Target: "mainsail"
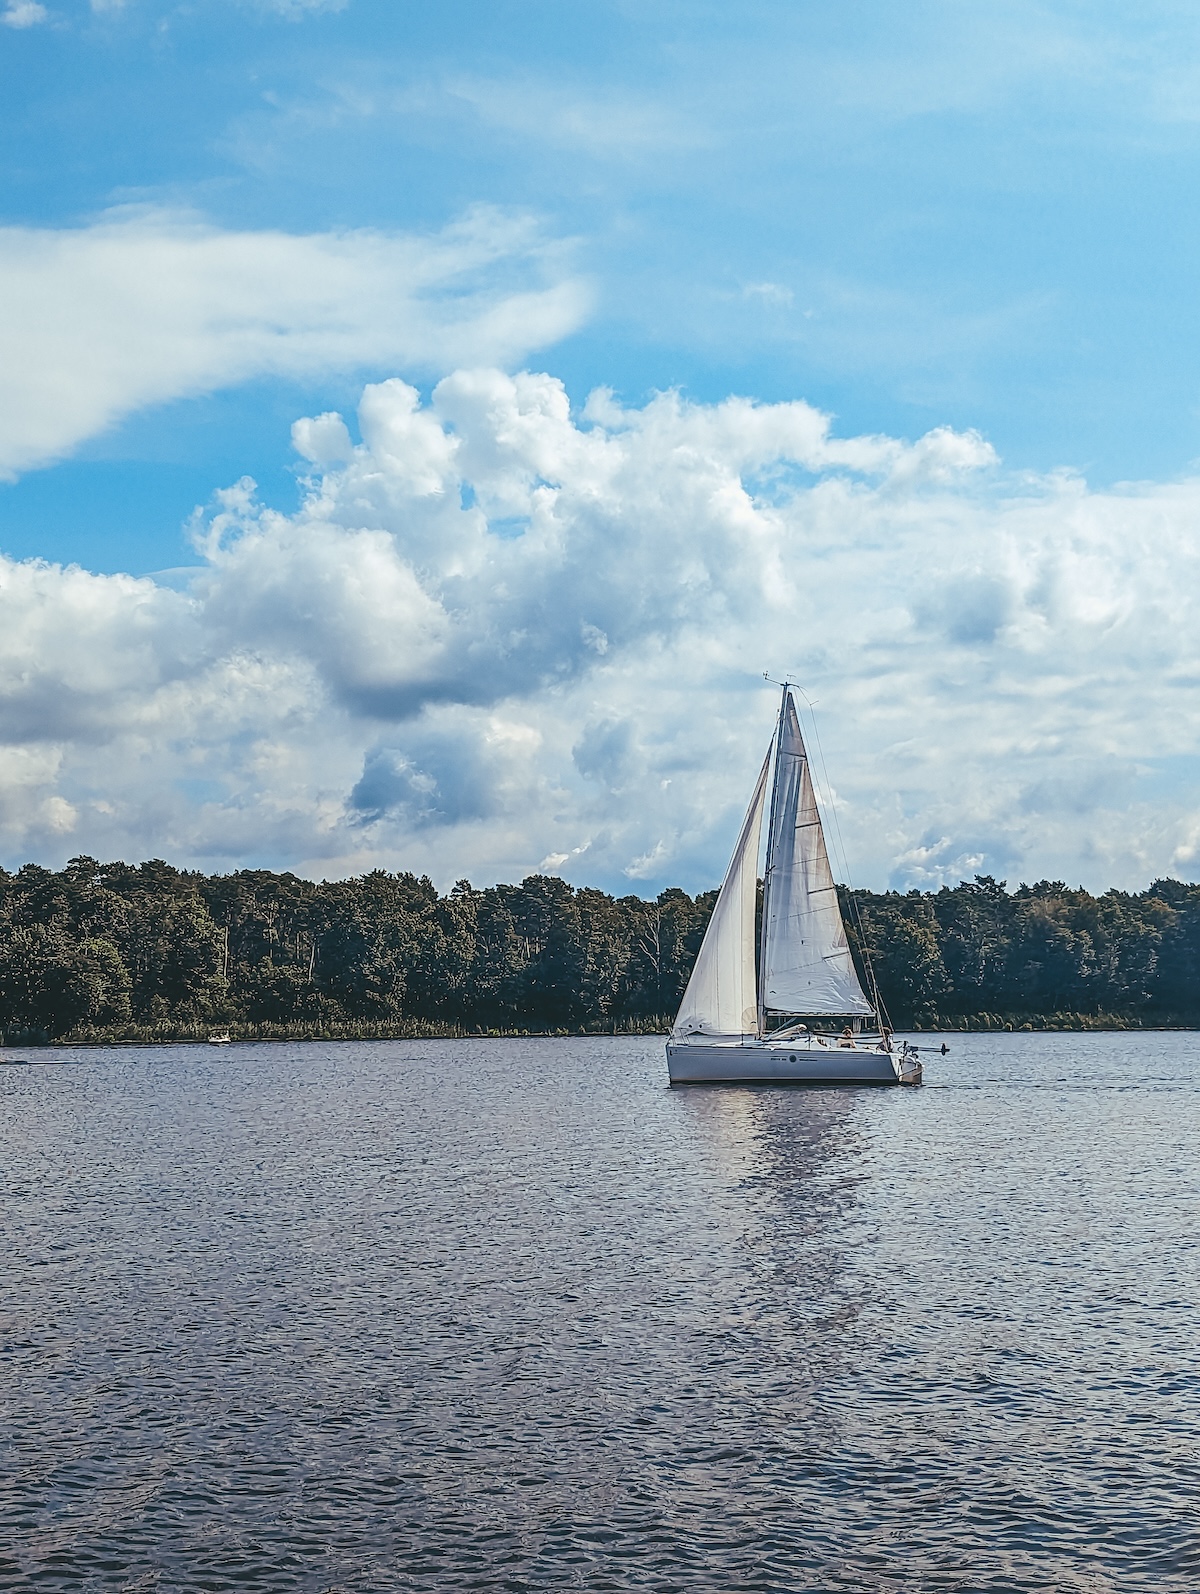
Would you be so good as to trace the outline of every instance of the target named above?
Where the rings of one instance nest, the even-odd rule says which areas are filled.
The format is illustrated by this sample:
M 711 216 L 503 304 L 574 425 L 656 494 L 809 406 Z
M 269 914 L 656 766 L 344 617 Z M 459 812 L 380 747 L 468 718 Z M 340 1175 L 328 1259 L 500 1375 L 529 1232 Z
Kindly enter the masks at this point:
M 840 913 L 800 725 L 790 690 L 784 688 L 765 872 L 761 994 L 762 1011 L 815 1016 L 867 1016 L 873 1013 L 855 972 Z
M 757 1033 L 758 1021 L 755 970 L 755 924 L 758 852 L 771 754 L 768 750 L 737 844 L 698 955 L 672 1032 L 673 1036 L 700 1035 L 742 1036 Z

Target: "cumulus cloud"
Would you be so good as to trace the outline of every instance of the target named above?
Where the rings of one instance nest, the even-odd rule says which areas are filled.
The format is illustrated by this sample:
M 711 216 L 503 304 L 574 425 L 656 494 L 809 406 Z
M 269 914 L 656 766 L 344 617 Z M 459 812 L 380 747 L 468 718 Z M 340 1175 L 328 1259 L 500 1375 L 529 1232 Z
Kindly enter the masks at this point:
M 192 529 L 204 562 L 187 590 L 33 563 L 0 565 L 0 839 L 8 858 L 159 854 L 216 867 L 256 860 L 331 874 L 379 864 L 430 870 L 437 880 L 514 878 L 540 865 L 617 889 L 713 885 L 770 730 L 775 704 L 759 673 L 790 671 L 817 702 L 833 832 L 860 883 L 930 886 L 976 872 L 1138 885 L 1162 870 L 1194 870 L 1200 813 L 1190 780 L 1200 735 L 1200 647 L 1188 610 L 1200 573 L 1200 482 L 1094 493 L 1072 476 L 1009 480 L 981 437 L 939 429 L 918 440 L 834 436 L 827 417 L 805 403 L 694 405 L 671 393 L 633 409 L 598 391 L 578 414 L 552 376 L 473 368 L 444 377 L 427 403 L 398 378 L 367 387 L 355 418 L 327 414 L 297 421 L 293 440 L 310 473 L 301 511 L 288 517 L 260 504 L 248 479 L 220 492 Z
M 440 375 L 466 358 L 510 363 L 574 330 L 587 311 L 587 288 L 571 271 L 560 247 L 546 243 L 529 220 L 481 208 L 439 233 L 421 237 L 362 231 L 308 235 L 221 229 L 194 216 L 147 209 L 115 211 L 80 229 L 0 227 L 0 477 L 58 458 L 142 406 L 207 392 L 263 375 L 302 377 L 333 370 L 396 365 Z

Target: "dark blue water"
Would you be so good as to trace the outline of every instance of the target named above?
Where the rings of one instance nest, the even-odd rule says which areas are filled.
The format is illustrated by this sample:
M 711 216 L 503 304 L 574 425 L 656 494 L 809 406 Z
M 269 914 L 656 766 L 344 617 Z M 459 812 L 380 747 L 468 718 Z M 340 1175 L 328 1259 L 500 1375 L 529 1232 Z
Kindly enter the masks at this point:
M 61 1053 L 65 1063 L 0 1068 L 0 1587 L 52 1590 L 949 1590 L 1162 1591 L 1200 1588 L 1200 1361 L 1198 1327 L 1200 1036 L 962 1036 L 917 1091 L 666 1090 L 661 1042 L 618 1039 L 256 1046 Z

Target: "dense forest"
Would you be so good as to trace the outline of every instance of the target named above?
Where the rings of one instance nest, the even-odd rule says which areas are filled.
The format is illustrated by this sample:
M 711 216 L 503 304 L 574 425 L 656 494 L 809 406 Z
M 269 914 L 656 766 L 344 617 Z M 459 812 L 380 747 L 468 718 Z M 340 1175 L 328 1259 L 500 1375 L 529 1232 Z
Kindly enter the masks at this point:
M 32 864 L 0 876 L 0 1027 L 8 1044 L 60 1039 L 139 1039 L 202 1036 L 219 1027 L 244 1036 L 355 1036 L 518 1031 L 634 1031 L 666 1028 L 676 1008 L 716 897 L 669 889 L 653 900 L 609 895 L 541 875 L 480 890 L 463 881 L 442 897 L 427 878 L 381 872 L 326 884 L 256 869 L 211 877 L 153 861 L 134 866 L 79 857 L 57 873 Z M 934 893 L 862 893 L 842 903 L 857 960 L 869 960 L 893 1024 L 922 1028 L 1200 1023 L 1200 887 L 1162 879 L 1143 892 L 1094 895 L 1049 881 L 1008 891 L 1003 882 L 982 878 Z

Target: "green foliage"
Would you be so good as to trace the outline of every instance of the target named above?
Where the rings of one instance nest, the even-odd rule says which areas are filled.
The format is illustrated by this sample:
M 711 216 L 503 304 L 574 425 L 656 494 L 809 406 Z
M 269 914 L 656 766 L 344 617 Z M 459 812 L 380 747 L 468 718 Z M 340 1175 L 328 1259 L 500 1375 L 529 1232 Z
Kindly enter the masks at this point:
M 0 943 L 0 1010 L 4 1015 L 5 1028 L 54 1039 L 83 1023 L 103 1026 L 123 1023 L 130 1018 L 130 979 L 116 948 L 105 939 L 72 939 L 60 923 L 18 927 Z
M 865 946 L 873 964 L 885 1004 L 896 1024 L 924 1023 L 970 1016 L 1005 1015 L 1011 1019 L 1071 1013 L 1080 1021 L 1100 1015 L 1125 1021 L 1200 1021 L 1200 886 L 1161 880 L 1139 895 L 1110 891 L 1099 897 L 1047 880 L 1009 892 L 1003 883 L 986 876 L 936 893 L 858 894 L 858 923 L 850 913 L 851 935 L 860 957 Z
M 480 891 L 462 880 L 443 898 L 427 878 L 376 871 L 359 878 L 322 884 L 257 869 L 208 878 L 155 860 L 135 866 L 80 857 L 56 873 L 33 865 L 0 876 L 0 1026 L 10 1037 L 165 1038 L 229 1026 L 241 1034 L 331 1035 L 645 1029 L 668 1025 L 681 998 L 717 894 L 665 890 L 655 900 L 610 895 L 541 875 Z M 1047 880 L 1009 892 L 1001 881 L 982 878 L 938 893 L 868 893 L 842 903 L 857 958 L 868 957 L 891 1018 L 898 1025 L 1035 1023 L 1070 1014 L 1069 1022 L 1200 1022 L 1200 886 L 1161 880 L 1139 895 L 1111 891 L 1098 898 Z

